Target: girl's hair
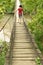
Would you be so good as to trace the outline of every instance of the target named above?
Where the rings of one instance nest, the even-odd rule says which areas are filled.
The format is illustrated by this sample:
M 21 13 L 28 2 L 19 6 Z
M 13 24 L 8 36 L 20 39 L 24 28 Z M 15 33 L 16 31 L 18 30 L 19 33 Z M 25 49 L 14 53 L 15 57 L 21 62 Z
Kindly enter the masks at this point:
M 22 7 L 22 5 L 19 5 L 19 7 Z

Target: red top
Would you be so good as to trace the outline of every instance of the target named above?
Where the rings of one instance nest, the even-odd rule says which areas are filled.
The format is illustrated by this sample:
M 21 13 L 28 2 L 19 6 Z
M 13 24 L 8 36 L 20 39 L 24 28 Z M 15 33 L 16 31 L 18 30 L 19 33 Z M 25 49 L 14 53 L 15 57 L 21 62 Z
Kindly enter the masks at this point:
M 23 9 L 21 7 L 19 8 L 18 9 L 18 14 L 22 14 Z

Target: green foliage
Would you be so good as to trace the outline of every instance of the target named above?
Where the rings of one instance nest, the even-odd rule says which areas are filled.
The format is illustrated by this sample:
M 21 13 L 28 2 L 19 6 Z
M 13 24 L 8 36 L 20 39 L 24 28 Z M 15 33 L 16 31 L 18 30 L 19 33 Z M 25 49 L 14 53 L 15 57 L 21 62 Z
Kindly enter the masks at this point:
M 42 65 L 41 62 L 40 58 L 38 57 L 37 56 L 36 60 L 35 60 L 37 65 Z
M 7 42 L 0 40 L 0 65 L 4 65 L 5 61 L 6 54 L 8 50 L 8 47 Z
M 41 18 L 38 18 L 34 20 L 30 23 L 28 25 L 31 30 L 31 31 L 35 36 L 35 40 L 40 50 L 43 51 L 43 24 L 42 20 L 43 22 L 43 17 L 39 17 Z
M 40 50 L 43 52 L 43 0 L 24 0 L 26 1 L 22 0 L 22 4 L 24 9 L 24 13 L 30 14 L 28 13 L 30 13 L 32 17 L 32 21 L 30 22 L 28 22 L 28 28 L 30 28 L 30 30 L 34 35 L 35 40 Z
M 6 13 L 12 13 L 13 10 L 15 5 L 15 0 L 13 2 L 10 0 L 0 0 L 0 16 L 1 18 L 4 14 L 4 13 L 8 12 Z
M 14 2 L 8 2 L 5 7 L 6 11 L 6 12 L 11 13 L 13 10 L 14 6 Z
M 3 51 L 0 55 L 0 65 L 4 65 L 5 61 L 5 53 Z
M 32 22 L 28 24 L 28 25 L 31 30 L 31 31 L 35 36 L 35 40 L 40 50 L 43 52 L 43 14 L 42 16 L 43 13 L 40 9 L 40 12 L 37 12 L 37 13 L 33 18 Z
M 36 14 L 37 13 L 37 9 L 42 8 L 43 8 L 43 0 L 21 0 L 23 6 L 24 12 L 25 13 L 26 13 L 30 14 L 28 13 L 32 14 Z

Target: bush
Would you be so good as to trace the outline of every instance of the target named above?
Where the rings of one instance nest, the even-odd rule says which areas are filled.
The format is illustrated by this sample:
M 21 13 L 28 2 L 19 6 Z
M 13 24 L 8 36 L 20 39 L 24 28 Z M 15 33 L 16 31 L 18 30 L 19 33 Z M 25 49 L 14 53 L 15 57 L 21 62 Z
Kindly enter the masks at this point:
M 35 60 L 37 65 L 42 65 L 41 62 L 40 58 L 38 57 L 37 56 L 36 60 Z
M 13 2 L 10 0 L 1 0 L 0 3 L 0 18 L 2 18 L 5 12 L 6 13 L 12 13 L 13 10 L 15 5 L 15 1 Z
M 31 29 L 31 31 L 34 34 L 35 40 L 40 50 L 43 52 L 43 18 L 42 15 L 40 15 L 40 12 L 39 15 L 37 14 L 37 15 L 36 14 L 31 23 L 28 23 L 28 26 Z M 38 16 L 37 16 L 38 15 Z
M 0 65 L 4 65 L 5 61 L 6 54 L 8 50 L 8 47 L 7 42 L 0 40 Z

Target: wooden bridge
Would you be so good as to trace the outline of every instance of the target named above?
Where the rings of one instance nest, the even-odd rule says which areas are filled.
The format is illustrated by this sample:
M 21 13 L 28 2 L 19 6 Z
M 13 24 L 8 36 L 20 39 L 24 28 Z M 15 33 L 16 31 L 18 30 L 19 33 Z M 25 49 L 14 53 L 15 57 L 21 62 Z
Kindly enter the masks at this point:
M 16 15 L 12 15 L 12 14 L 8 15 L 5 18 L 7 17 L 8 18 L 7 21 L 5 21 L 5 23 L 3 24 L 4 25 L 1 29 L 0 31 L 2 31 L 4 29 L 4 31 L 6 31 L 6 28 L 5 27 L 6 27 L 6 25 L 9 25 L 9 27 L 7 26 L 8 27 L 8 29 L 10 31 L 10 34 L 9 33 L 7 34 L 7 31 L 6 34 L 10 37 L 10 45 L 9 45 L 9 50 L 7 56 L 6 56 L 6 62 L 5 62 L 5 65 L 32 65 L 33 64 L 33 65 L 37 65 L 35 60 L 39 57 L 41 60 L 42 65 L 43 65 L 43 58 L 41 52 L 39 50 L 34 40 L 33 36 L 32 35 L 30 32 L 27 27 L 26 21 L 23 19 L 21 20 L 21 23 L 20 22 L 17 22 L 17 18 Z M 11 17 L 9 18 L 9 17 Z M 19 1 L 19 0 L 18 0 Z M 17 3 L 16 4 L 17 4 Z M 4 20 L 5 20 L 5 19 Z M 10 29 L 10 30 L 9 29 Z

